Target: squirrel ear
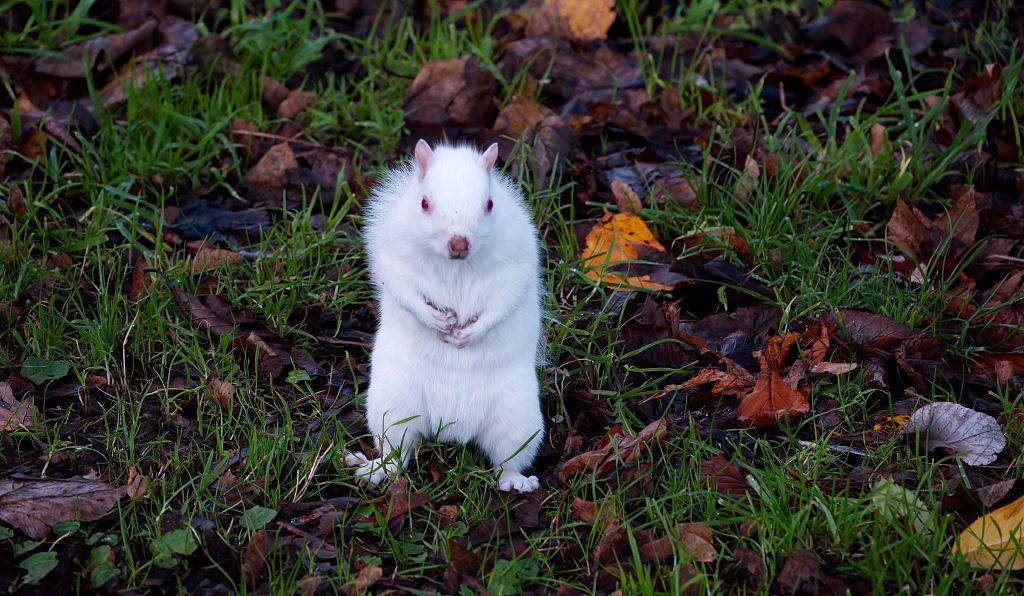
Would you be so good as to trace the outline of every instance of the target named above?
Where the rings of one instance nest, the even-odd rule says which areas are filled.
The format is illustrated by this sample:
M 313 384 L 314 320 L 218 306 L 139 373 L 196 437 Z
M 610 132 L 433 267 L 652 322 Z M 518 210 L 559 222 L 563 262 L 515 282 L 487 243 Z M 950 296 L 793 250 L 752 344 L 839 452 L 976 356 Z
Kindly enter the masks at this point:
M 417 163 L 419 172 L 419 178 L 422 180 L 425 176 L 426 172 L 434 157 L 433 151 L 425 140 L 421 139 L 417 142 L 414 151 L 415 159 Z
M 498 154 L 498 147 L 497 143 L 493 143 L 484 151 L 479 160 L 480 165 L 487 170 L 491 170 L 494 166 L 496 162 Z

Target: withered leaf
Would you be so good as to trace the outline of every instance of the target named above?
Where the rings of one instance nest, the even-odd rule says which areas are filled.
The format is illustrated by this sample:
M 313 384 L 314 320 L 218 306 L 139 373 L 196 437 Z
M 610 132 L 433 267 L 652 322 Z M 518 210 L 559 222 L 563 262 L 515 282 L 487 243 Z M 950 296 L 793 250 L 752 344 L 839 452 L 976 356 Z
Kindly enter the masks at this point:
M 33 426 L 36 421 L 36 409 L 31 397 L 27 397 L 21 401 L 15 399 L 11 385 L 6 382 L 0 382 L 0 433 L 9 432 L 20 428 Z
M 721 455 L 717 455 L 701 464 L 701 478 L 704 485 L 723 494 L 734 496 L 742 496 L 751 490 L 745 476 L 739 466 L 729 461 Z
M 0 520 L 21 530 L 33 540 L 43 540 L 55 523 L 71 520 L 95 521 L 109 512 L 123 493 L 123 489 L 110 486 L 100 480 L 81 477 L 73 477 L 66 479 L 33 479 L 11 478 L 0 480 Z
M 1006 438 L 995 418 L 985 414 L 952 402 L 936 402 L 927 405 L 914 412 L 903 429 L 902 434 L 920 433 L 926 436 L 928 449 L 945 448 L 951 449 L 969 465 L 986 465 L 994 461 L 1006 445 Z
M 543 0 L 540 6 L 535 6 L 527 27 L 527 34 L 531 36 L 541 36 L 556 35 L 583 42 L 604 39 L 615 18 L 614 0 Z
M 156 21 L 150 20 L 135 29 L 121 33 L 98 37 L 67 48 L 58 56 L 48 56 L 35 59 L 35 71 L 60 77 L 75 78 L 85 77 L 96 65 L 99 57 L 103 54 L 105 61 L 99 66 L 103 68 L 107 67 L 133 47 L 151 35 L 157 26 Z
M 424 65 L 410 86 L 403 105 L 407 122 L 412 129 L 423 128 L 430 129 L 446 125 L 481 126 L 490 121 L 495 108 L 493 101 L 497 83 L 493 75 L 473 58 L 464 56 L 456 59 L 431 62 Z

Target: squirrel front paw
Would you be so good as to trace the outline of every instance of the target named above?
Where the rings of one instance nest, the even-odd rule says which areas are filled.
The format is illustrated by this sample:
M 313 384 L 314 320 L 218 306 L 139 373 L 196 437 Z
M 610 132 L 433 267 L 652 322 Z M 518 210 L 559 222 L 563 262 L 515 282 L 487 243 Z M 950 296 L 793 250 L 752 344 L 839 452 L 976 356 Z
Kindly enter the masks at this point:
M 349 452 L 344 454 L 344 461 L 347 466 L 354 468 L 354 475 L 356 480 L 360 485 L 367 486 L 377 486 L 389 478 L 395 472 L 394 467 L 381 459 L 371 459 L 358 452 Z
M 458 349 L 461 349 L 473 342 L 478 336 L 478 328 L 474 325 L 477 321 L 479 317 L 473 317 L 464 324 L 456 326 L 449 332 L 442 337 L 442 340 L 452 345 Z
M 428 298 L 424 298 L 425 302 L 430 309 L 434 328 L 440 333 L 444 335 L 451 333 L 458 323 L 458 316 L 456 312 L 449 308 L 438 306 Z

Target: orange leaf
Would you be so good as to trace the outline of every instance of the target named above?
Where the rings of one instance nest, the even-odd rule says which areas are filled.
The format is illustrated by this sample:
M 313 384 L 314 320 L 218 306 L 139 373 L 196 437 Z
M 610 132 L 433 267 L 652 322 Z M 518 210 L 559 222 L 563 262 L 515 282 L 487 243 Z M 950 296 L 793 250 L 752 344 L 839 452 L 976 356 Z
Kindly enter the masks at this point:
M 767 370 L 762 373 L 754 387 L 753 391 L 742 399 L 738 409 L 739 420 L 752 426 L 764 428 L 773 426 L 780 421 L 796 417 L 809 412 L 809 404 L 800 392 L 787 384 L 775 370 Z
M 607 214 L 588 232 L 581 258 L 587 276 L 596 282 L 615 287 L 654 290 L 671 290 L 683 277 L 669 270 L 672 259 L 664 247 L 654 236 L 642 219 L 631 213 Z

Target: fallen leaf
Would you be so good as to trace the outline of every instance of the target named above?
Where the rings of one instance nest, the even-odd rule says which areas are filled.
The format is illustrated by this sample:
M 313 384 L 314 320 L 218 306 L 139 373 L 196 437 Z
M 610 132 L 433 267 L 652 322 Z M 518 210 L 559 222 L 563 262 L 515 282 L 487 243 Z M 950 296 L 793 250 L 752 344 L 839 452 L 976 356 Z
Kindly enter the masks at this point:
M 642 219 L 631 213 L 607 214 L 587 232 L 581 259 L 583 268 L 590 279 L 609 286 L 650 290 L 671 290 L 682 280 L 682 276 L 669 270 L 674 259 L 653 235 Z
M 828 576 L 822 569 L 817 557 L 813 551 L 801 549 L 789 553 L 776 580 L 781 593 L 789 594 L 802 593 L 823 593 L 844 594 L 846 589 L 842 581 Z
M 474 58 L 464 56 L 457 59 L 430 62 L 423 66 L 408 89 L 403 106 L 407 124 L 413 129 L 434 129 L 447 126 L 477 126 L 490 121 L 495 109 L 494 98 L 498 82 L 491 73 Z
M 755 190 L 759 182 L 761 174 L 760 166 L 754 158 L 748 155 L 745 162 L 744 167 L 738 179 L 734 188 L 734 195 L 742 202 L 747 201 Z
M 643 207 L 639 196 L 628 184 L 615 180 L 611 184 L 611 188 L 618 208 L 621 213 L 639 214 Z
M 122 489 L 109 486 L 101 480 L 73 477 L 66 479 L 47 479 L 43 480 L 12 478 L 0 480 L 0 519 L 21 530 L 33 540 L 42 540 L 49 533 L 51 526 L 59 522 L 71 520 L 92 521 L 99 519 L 109 512 L 123 493 Z
M 901 519 L 909 519 L 917 533 L 923 536 L 929 536 L 933 533 L 929 523 L 931 516 L 931 511 L 917 496 L 914 492 L 888 479 L 882 479 L 874 483 L 872 490 L 867 497 L 870 503 L 870 507 L 881 514 L 891 523 Z
M 252 534 L 246 547 L 243 566 L 244 578 L 247 586 L 253 588 L 258 585 L 258 581 L 263 569 L 267 552 L 268 544 L 267 534 L 266 530 L 260 530 Z
M 761 366 L 761 372 L 751 392 L 741 398 L 738 408 L 738 416 L 740 421 L 755 427 L 766 428 L 774 426 L 781 421 L 795 418 L 807 413 L 811 406 L 794 384 L 799 380 L 799 374 L 785 380 L 778 372 L 797 339 L 797 334 L 788 334 L 784 336 L 772 336 L 765 347 L 757 356 Z
M 212 399 L 220 408 L 223 411 L 227 412 L 231 409 L 234 386 L 229 382 L 215 377 L 211 377 L 207 380 L 206 389 L 206 395 Z
M 35 425 L 37 412 L 31 397 L 27 397 L 20 402 L 15 399 L 11 386 L 6 382 L 0 382 L 0 433 L 10 432 L 19 428 L 27 428 Z
M 528 36 L 541 36 L 556 35 L 583 42 L 604 39 L 616 16 L 614 10 L 614 0 L 543 0 L 542 4 L 533 11 L 526 30 Z
M 204 241 L 198 240 L 188 243 L 188 248 L 194 255 L 194 256 L 188 267 L 190 273 L 197 274 L 210 270 L 241 262 L 243 258 L 237 253 L 227 249 L 215 248 Z
M 858 366 L 857 363 L 820 362 L 815 364 L 809 369 L 811 373 L 818 374 L 831 374 L 835 375 L 844 374 L 856 370 Z
M 723 494 L 740 497 L 748 493 L 751 489 L 744 474 L 738 465 L 729 461 L 721 455 L 717 455 L 701 463 L 700 475 L 703 484 L 707 487 Z
M 1006 439 L 997 421 L 993 417 L 952 402 L 936 402 L 927 405 L 914 412 L 903 429 L 902 434 L 920 433 L 925 435 L 928 449 L 944 448 L 951 449 L 969 465 L 986 465 L 994 461 L 1006 445 Z
M 991 507 L 1003 499 L 1013 488 L 1017 480 L 1012 478 L 980 487 L 974 490 L 981 502 L 987 507 Z
M 959 535 L 953 547 L 953 552 L 961 555 L 971 564 L 976 567 L 999 570 L 1004 569 L 1018 570 L 1024 568 L 1024 496 L 1012 503 L 978 518 Z
M 593 556 L 596 562 L 601 565 L 609 565 L 615 561 L 618 552 L 626 543 L 628 539 L 626 528 L 622 526 L 619 519 L 615 518 L 606 526 L 593 551 Z
M 717 551 L 712 543 L 712 530 L 704 524 L 688 524 L 680 524 L 678 538 L 664 537 L 639 545 L 639 552 L 641 560 L 645 562 L 660 561 L 673 556 L 675 552 L 674 544 L 678 542 L 686 553 L 696 561 L 707 563 L 713 562 L 717 556 Z
M 133 500 L 141 499 L 148 497 L 150 493 L 149 486 L 150 480 L 147 476 L 142 474 L 133 466 L 128 469 L 128 478 L 125 490 L 126 495 Z
M 156 21 L 150 20 L 134 30 L 95 38 L 70 47 L 61 52 L 59 56 L 48 56 L 37 58 L 34 64 L 36 72 L 69 78 L 84 78 L 97 64 L 97 59 L 102 55 L 105 59 L 100 68 L 106 68 L 133 47 L 151 35 L 157 26 Z
M 285 187 L 288 170 L 299 166 L 294 154 L 288 143 L 282 142 L 271 147 L 255 166 L 246 173 L 243 180 L 246 186 L 257 192 L 266 192 L 270 190 L 279 190 Z

